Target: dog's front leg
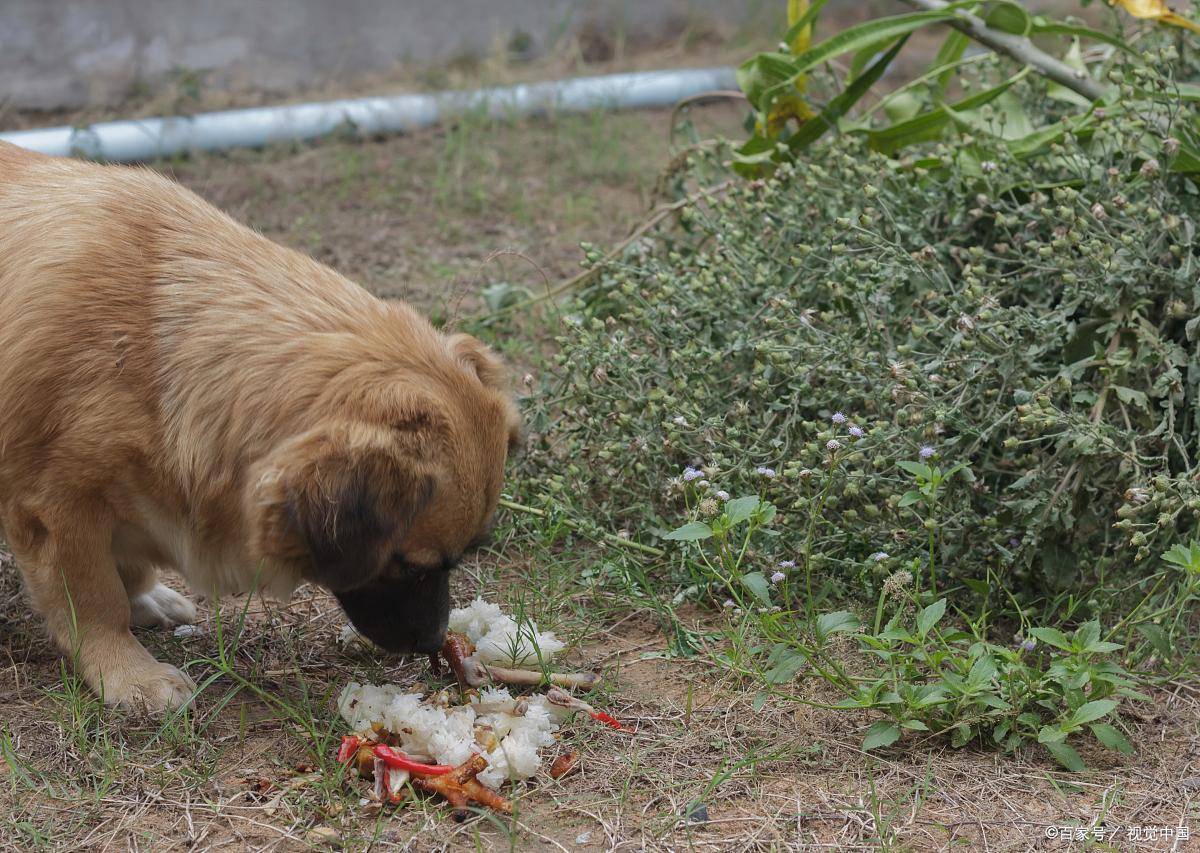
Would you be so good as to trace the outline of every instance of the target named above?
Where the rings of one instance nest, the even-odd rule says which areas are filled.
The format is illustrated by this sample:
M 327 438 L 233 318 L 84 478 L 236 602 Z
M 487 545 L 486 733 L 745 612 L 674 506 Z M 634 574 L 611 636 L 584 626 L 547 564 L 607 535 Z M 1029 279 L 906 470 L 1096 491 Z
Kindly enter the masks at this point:
M 130 634 L 131 605 L 111 551 L 112 523 L 102 508 L 57 508 L 53 514 L 18 510 L 5 520 L 15 557 L 36 605 L 47 620 L 52 637 L 77 668 L 86 682 L 108 703 L 157 713 L 186 703 L 194 690 L 194 683 L 176 667 L 159 662 Z

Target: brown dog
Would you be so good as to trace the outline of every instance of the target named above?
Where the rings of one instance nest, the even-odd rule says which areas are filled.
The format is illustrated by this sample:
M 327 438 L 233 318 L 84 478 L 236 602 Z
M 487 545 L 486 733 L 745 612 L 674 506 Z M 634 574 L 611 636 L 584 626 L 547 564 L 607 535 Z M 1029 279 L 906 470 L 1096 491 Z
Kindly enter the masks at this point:
M 148 170 L 104 166 L 39 155 L 0 142 L 0 528 L 55 639 L 105 701 L 159 710 L 187 701 L 193 684 L 179 669 L 156 661 L 130 633 L 130 625 L 186 623 L 195 617 L 194 605 L 156 580 L 157 567 L 175 568 L 197 592 L 213 595 L 256 588 L 284 598 L 303 580 L 331 589 L 359 631 L 389 651 L 430 651 L 440 646 L 448 615 L 448 570 L 485 531 L 498 499 L 507 452 L 516 436 L 516 413 L 495 356 L 469 335 L 442 335 L 406 304 L 383 302 L 330 269 L 242 227 L 182 187 Z

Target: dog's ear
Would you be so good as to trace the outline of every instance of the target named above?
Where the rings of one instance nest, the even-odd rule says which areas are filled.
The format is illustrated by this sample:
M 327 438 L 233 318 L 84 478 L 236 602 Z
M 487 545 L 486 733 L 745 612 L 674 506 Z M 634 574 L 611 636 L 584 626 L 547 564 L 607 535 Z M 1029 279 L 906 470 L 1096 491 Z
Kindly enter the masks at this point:
M 449 337 L 448 344 L 454 355 L 470 367 L 485 387 L 499 391 L 507 390 L 508 374 L 503 364 L 491 349 L 473 336 L 463 333 L 456 333 Z
M 431 503 L 437 481 L 430 463 L 428 434 L 431 415 L 414 409 L 390 429 L 345 427 L 316 432 L 279 451 L 277 466 L 259 482 L 257 501 L 262 512 L 257 528 L 260 553 L 295 565 L 301 578 L 336 592 L 358 588 L 380 575 L 417 516 Z
M 417 515 L 427 506 L 433 495 L 434 479 L 402 459 L 380 452 L 347 453 L 327 456 L 289 490 L 287 505 L 288 521 L 292 534 L 305 543 L 309 558 L 303 578 L 336 592 L 358 588 L 378 576 L 392 557 L 391 550 L 404 537 Z
M 510 453 L 518 447 L 523 439 L 519 415 L 509 396 L 510 388 L 509 372 L 492 349 L 473 336 L 463 333 L 457 333 L 449 336 L 448 343 L 452 352 L 471 369 L 484 387 L 503 395 L 504 402 L 508 449 Z

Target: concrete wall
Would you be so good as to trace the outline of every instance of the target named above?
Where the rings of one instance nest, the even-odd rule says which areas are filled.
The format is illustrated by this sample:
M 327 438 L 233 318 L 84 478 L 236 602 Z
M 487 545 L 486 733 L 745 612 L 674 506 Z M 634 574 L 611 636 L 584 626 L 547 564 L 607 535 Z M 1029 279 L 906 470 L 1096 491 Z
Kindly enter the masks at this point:
M 172 75 L 193 75 L 206 87 L 285 90 L 360 73 L 385 70 L 402 61 L 437 61 L 484 53 L 511 42 L 534 54 L 545 50 L 558 39 L 578 33 L 584 27 L 605 27 L 635 38 L 676 31 L 688 19 L 733 25 L 763 11 L 764 5 L 783 7 L 779 0 L 471 0 L 93 0 L 0 0 L 0 104 L 22 109 L 54 109 L 113 103 L 140 89 L 151 91 Z

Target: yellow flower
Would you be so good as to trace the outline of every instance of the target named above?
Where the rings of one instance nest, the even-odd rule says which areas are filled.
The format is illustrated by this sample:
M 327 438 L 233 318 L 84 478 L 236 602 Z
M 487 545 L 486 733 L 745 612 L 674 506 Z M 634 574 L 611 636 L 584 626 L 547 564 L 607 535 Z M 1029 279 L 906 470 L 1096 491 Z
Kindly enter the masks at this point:
M 1110 0 L 1114 5 L 1118 5 L 1134 17 L 1144 19 L 1152 19 L 1159 22 L 1189 29 L 1200 34 L 1200 24 L 1186 17 L 1175 12 L 1162 0 Z

